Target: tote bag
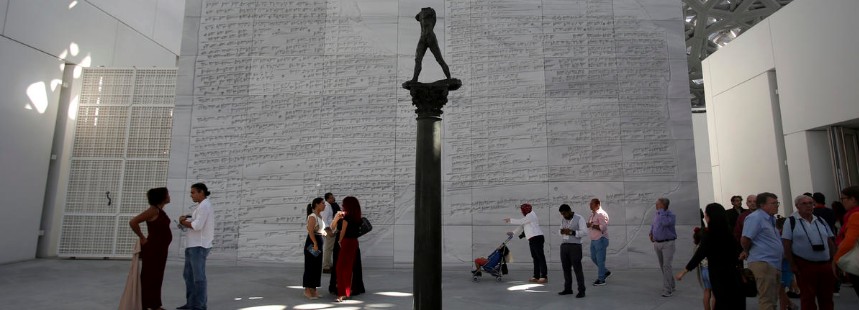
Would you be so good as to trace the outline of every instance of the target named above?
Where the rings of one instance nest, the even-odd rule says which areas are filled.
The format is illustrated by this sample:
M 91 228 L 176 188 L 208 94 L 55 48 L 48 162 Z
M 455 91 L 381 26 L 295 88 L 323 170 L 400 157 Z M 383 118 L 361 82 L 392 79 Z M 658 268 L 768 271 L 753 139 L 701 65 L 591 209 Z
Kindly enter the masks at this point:
M 125 289 L 119 303 L 119 310 L 142 310 L 142 302 L 140 281 L 139 268 L 139 255 L 141 251 L 141 247 L 139 242 L 136 242 L 133 251 L 133 255 L 131 261 L 131 266 L 127 277 Z

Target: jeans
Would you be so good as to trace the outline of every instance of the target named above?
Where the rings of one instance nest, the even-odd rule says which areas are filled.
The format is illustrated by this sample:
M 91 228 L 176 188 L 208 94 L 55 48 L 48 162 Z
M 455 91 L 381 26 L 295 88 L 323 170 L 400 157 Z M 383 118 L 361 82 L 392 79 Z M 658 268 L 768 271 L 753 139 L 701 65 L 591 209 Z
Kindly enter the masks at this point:
M 205 272 L 205 267 L 206 259 L 210 251 L 210 248 L 196 247 L 185 248 L 185 263 L 183 275 L 186 287 L 186 306 L 193 310 L 205 310 L 207 301 L 207 284 Z
M 606 277 L 607 270 L 605 266 L 606 254 L 607 249 L 609 241 L 606 237 L 602 237 L 597 240 L 592 240 L 590 246 L 590 253 L 592 261 L 597 265 L 598 269 L 598 280 L 604 281 Z

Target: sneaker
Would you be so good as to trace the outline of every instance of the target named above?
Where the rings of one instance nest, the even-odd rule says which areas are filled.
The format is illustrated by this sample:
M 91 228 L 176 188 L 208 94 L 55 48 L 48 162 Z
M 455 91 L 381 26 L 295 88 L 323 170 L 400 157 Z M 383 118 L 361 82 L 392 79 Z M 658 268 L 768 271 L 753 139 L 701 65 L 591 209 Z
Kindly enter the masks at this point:
M 660 296 L 665 297 L 671 297 L 673 296 L 673 292 L 667 292 L 665 293 L 664 293 Z
M 581 298 L 585 297 L 585 292 L 583 291 L 579 291 L 575 297 L 577 298 Z
M 605 275 L 605 279 L 609 279 L 607 278 L 611 277 L 612 274 L 611 271 L 607 271 Z
M 570 290 L 565 290 L 557 293 L 559 294 L 557 295 L 569 295 L 574 293 Z
M 596 280 L 593 284 L 593 286 L 605 286 L 606 284 L 607 283 L 603 280 Z

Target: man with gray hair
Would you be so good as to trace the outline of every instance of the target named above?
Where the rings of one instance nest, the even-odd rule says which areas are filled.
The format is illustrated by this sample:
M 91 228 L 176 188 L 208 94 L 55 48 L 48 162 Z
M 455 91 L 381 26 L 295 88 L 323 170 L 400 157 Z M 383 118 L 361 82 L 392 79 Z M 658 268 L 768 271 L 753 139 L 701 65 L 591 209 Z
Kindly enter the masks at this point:
M 801 293 L 801 309 L 815 309 L 830 310 L 834 309 L 834 302 L 833 298 L 836 279 L 832 266 L 832 259 L 835 253 L 834 235 L 829 226 L 823 219 L 813 214 L 813 209 L 816 201 L 806 195 L 800 195 L 795 198 L 796 213 L 789 217 L 789 225 L 785 225 L 781 236 L 784 249 L 784 255 L 796 277 Z
M 669 198 L 661 197 L 655 202 L 656 213 L 653 219 L 649 235 L 651 242 L 653 242 L 654 248 L 658 258 L 663 277 L 663 288 L 662 297 L 671 297 L 675 288 L 674 276 L 672 269 L 672 263 L 675 250 L 675 241 L 677 237 L 675 226 L 676 218 L 674 214 L 668 209 L 670 202 Z

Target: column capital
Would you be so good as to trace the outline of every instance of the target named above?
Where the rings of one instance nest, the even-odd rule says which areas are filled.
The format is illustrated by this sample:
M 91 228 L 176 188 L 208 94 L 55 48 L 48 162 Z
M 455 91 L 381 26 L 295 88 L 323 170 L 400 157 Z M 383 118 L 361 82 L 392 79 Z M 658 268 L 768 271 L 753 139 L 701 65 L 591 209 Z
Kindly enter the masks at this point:
M 442 109 L 447 102 L 448 92 L 459 89 L 462 85 L 461 79 L 449 79 L 441 80 L 431 83 L 425 83 L 410 81 L 404 82 L 402 85 L 403 88 L 409 90 L 412 98 L 412 102 L 416 107 L 415 113 L 420 117 L 440 117 L 443 112 Z

